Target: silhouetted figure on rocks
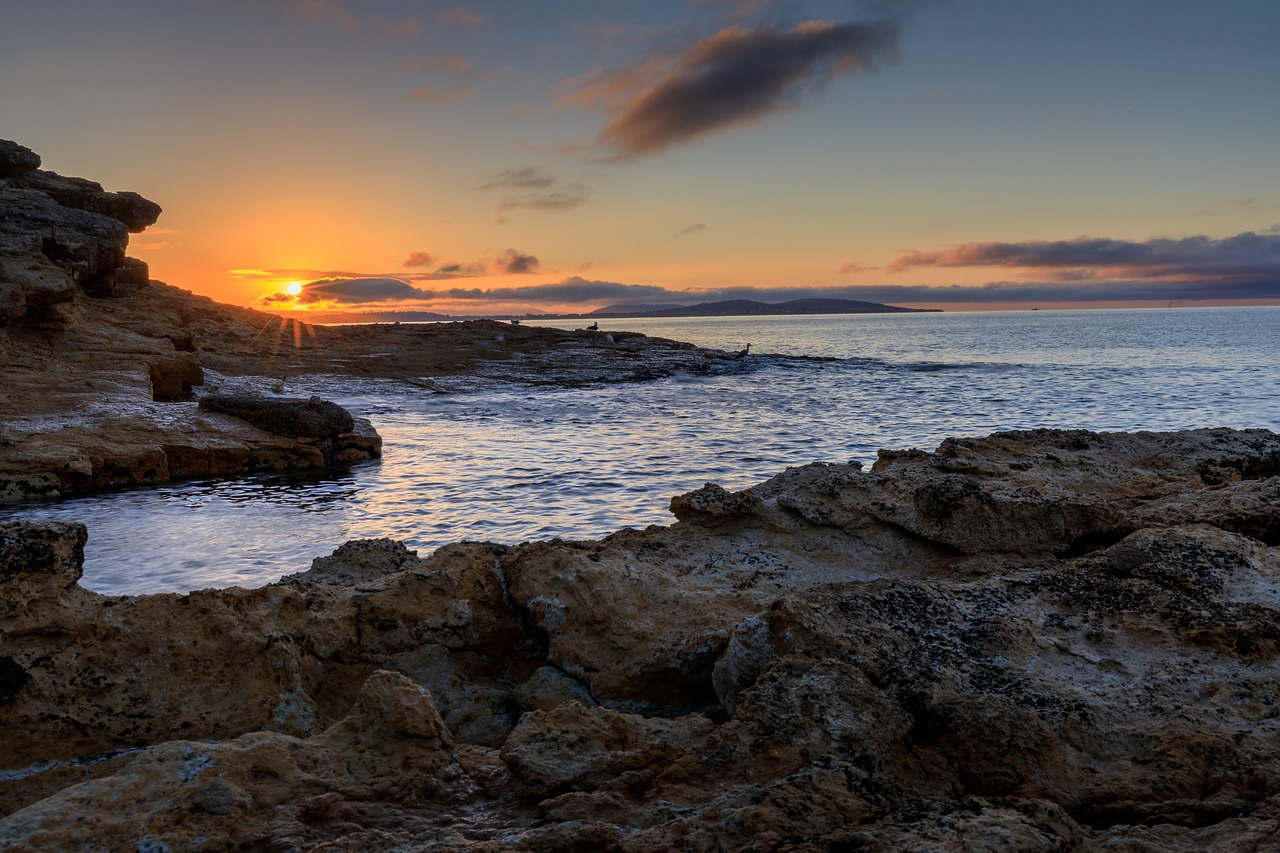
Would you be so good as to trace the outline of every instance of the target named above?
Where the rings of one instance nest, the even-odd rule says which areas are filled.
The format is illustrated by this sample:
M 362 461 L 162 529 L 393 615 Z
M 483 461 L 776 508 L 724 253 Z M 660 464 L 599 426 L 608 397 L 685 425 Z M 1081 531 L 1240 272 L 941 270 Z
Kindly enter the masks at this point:
M 748 354 L 751 345 L 752 344 L 748 343 L 745 348 L 735 353 L 732 357 L 733 359 L 738 360 L 744 359 Z

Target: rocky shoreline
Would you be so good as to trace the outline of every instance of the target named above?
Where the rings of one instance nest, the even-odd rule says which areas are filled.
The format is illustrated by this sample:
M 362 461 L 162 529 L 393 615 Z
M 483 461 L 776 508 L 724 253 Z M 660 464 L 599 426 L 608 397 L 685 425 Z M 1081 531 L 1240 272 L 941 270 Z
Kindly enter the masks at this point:
M 455 543 L 423 560 L 389 539 L 349 542 L 305 572 L 264 588 L 109 598 L 79 587 L 82 526 L 18 524 L 0 527 L 0 727 L 0 844 L 22 849 L 273 850 L 1043 850 L 1069 851 L 1268 850 L 1280 840 L 1280 613 L 1274 588 L 1280 561 L 1280 436 L 1264 430 L 1118 434 L 1042 430 L 947 441 L 934 452 L 883 452 L 873 469 L 815 463 L 734 494 L 711 484 L 672 500 L 676 523 L 587 542 Z
M 105 597 L 79 586 L 87 528 L 77 524 L 0 524 L 0 848 L 31 850 L 487 851 L 852 850 L 1127 851 L 1266 850 L 1280 848 L 1280 436 L 1266 430 L 1107 434 L 1048 429 L 945 441 L 936 451 L 882 451 L 876 466 L 809 464 L 737 493 L 709 484 L 671 500 L 674 523 L 582 542 L 453 543 L 423 559 L 393 540 L 357 540 L 269 587 Z M 308 392 L 308 377 L 368 377 L 442 391 L 455 379 L 575 385 L 742 368 L 729 354 L 651 338 L 489 323 L 315 327 L 209 301 L 153 280 L 126 253 L 128 237 L 160 215 L 148 200 L 42 170 L 34 153 L 0 141 L 0 499 L 55 497 L 107 488 L 377 457 L 382 444 L 372 426 Z
M 0 140 L 0 501 L 63 497 L 120 487 L 153 485 L 183 478 L 233 476 L 257 470 L 312 467 L 379 457 L 382 441 L 368 420 L 356 419 L 349 430 L 314 437 L 278 425 L 274 431 L 197 402 L 212 394 L 312 397 L 311 378 L 337 376 L 394 380 L 437 391 L 441 379 L 466 376 L 529 384 L 581 385 L 654 379 L 680 372 L 702 373 L 739 367 L 729 354 L 627 332 L 572 331 L 484 321 L 323 327 L 219 303 L 149 278 L 147 265 L 127 256 L 128 238 L 156 221 L 161 207 L 134 193 L 107 192 L 97 183 L 41 170 L 39 156 L 16 143 Z

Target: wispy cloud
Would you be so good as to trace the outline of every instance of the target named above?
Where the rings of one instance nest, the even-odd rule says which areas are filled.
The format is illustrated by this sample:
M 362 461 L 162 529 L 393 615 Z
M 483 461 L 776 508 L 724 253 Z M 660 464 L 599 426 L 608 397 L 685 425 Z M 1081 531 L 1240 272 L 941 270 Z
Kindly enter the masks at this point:
M 580 206 L 590 198 L 591 189 L 580 181 L 565 181 L 538 165 L 505 169 L 480 186 L 480 190 L 498 190 L 504 193 L 497 210 L 498 222 L 506 222 L 509 211 L 520 208 L 543 210 L 567 210 Z
M 461 5 L 438 11 L 435 16 L 437 22 L 445 25 L 466 28 L 477 28 L 485 25 L 488 18 Z
M 897 59 L 900 30 L 917 2 L 874 3 L 878 15 L 863 22 L 808 21 L 788 28 L 768 23 L 753 28 L 732 25 L 673 54 L 657 53 L 624 67 L 602 70 L 562 83 L 562 102 L 605 111 L 611 118 L 596 138 L 599 148 L 615 160 L 653 154 L 707 135 L 754 123 L 772 114 L 794 108 L 837 77 L 873 71 Z M 770 4 L 749 4 L 756 13 Z
M 896 259 L 887 267 L 892 273 L 929 267 L 987 267 L 1026 270 L 1029 275 L 1048 275 L 1057 280 L 1236 281 L 1280 281 L 1280 235 L 1246 232 L 1218 240 L 1203 235 L 1177 239 L 1155 238 L 1140 242 L 1086 237 L 1063 241 L 991 242 L 961 244 L 934 251 L 908 251 Z
M 708 226 L 704 223 L 695 223 L 678 230 L 674 236 L 680 237 L 696 233 L 705 230 Z
M 848 274 L 865 272 L 878 269 L 878 267 L 864 265 L 860 263 L 851 261 L 843 264 L 836 270 L 837 274 Z
M 558 183 L 558 179 L 548 171 L 538 166 L 526 166 L 506 169 L 496 175 L 479 188 L 485 190 L 506 188 L 529 189 L 548 189 Z

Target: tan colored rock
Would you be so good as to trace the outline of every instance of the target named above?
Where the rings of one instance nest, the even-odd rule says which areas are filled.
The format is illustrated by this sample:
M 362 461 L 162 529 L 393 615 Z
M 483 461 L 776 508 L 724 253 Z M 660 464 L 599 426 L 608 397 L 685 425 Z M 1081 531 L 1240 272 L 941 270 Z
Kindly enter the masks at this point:
M 178 850 L 196 829 L 227 849 L 264 843 L 414 850 L 988 849 L 1053 851 L 1263 849 L 1276 837 L 1280 730 L 1280 549 L 1270 543 L 1280 435 L 1205 429 L 1186 433 L 1117 435 L 1039 431 L 944 443 L 937 453 L 885 454 L 871 473 L 834 465 L 797 467 L 743 493 L 707 487 L 672 501 L 682 518 L 669 527 L 617 533 L 598 542 L 449 545 L 424 560 L 389 540 L 349 543 L 305 572 L 263 589 L 106 599 L 78 587 L 80 528 L 4 528 L 0 555 L 0 771 L 0 839 L 75 846 L 87 831 L 124 850 L 156 838 Z M 198 754 L 214 763 L 181 778 Z
M 466 771 L 453 760 L 447 733 L 428 692 L 395 673 L 376 672 L 369 677 L 349 713 L 324 732 L 305 739 L 274 733 L 251 733 L 220 743 L 174 741 L 142 751 L 110 777 L 84 782 L 10 816 L 0 827 L 0 844 L 17 849 L 86 849 L 112 838 L 137 838 L 137 846 L 155 849 L 244 849 L 267 843 L 280 843 L 277 821 L 287 819 L 295 843 L 317 844 L 326 840 L 325 816 L 339 812 L 345 802 L 377 801 L 384 812 L 424 810 L 421 802 L 453 803 L 471 787 Z

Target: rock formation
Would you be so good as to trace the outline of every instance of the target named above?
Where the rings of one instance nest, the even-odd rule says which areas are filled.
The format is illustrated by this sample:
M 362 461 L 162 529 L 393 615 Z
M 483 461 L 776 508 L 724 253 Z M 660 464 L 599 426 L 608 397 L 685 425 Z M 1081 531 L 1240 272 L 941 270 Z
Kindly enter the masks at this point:
M 0 542 L 0 845 L 17 849 L 282 850 L 931 850 L 1070 851 L 1267 850 L 1280 846 L 1280 607 L 1275 591 L 1280 562 L 1280 436 L 1263 430 L 1117 434 L 1041 430 L 945 441 L 935 452 L 884 452 L 871 471 L 828 463 L 795 468 L 737 494 L 709 485 L 671 501 L 676 523 L 587 542 L 456 543 L 422 559 L 390 540 L 355 541 L 272 587 L 106 598 L 76 584 L 86 530 L 76 525 L 5 525 Z
M 129 235 L 155 223 L 161 208 L 133 192 L 107 193 L 98 183 L 41 170 L 39 156 L 14 142 L 0 141 L 0 501 L 58 497 L 121 486 L 151 485 L 185 477 L 234 476 L 255 470 L 313 466 L 380 456 L 381 440 L 367 420 L 357 419 L 347 431 L 320 437 L 266 427 L 196 402 L 208 393 L 313 396 L 318 376 L 379 377 L 443 392 L 439 378 L 463 376 L 538 384 L 574 385 L 650 379 L 678 372 L 705 372 L 726 367 L 725 354 L 635 334 L 615 333 L 611 342 L 599 334 L 484 322 L 322 328 L 258 311 L 224 305 L 150 279 L 147 265 L 126 255 Z
M 129 233 L 140 231 L 157 221 L 161 207 L 133 192 L 107 193 L 98 183 L 39 170 L 40 157 L 16 143 L 0 141 L 0 424 L 0 500 L 59 496 L 117 486 L 159 483 L 182 477 L 238 474 L 261 468 L 305 467 L 378 456 L 381 441 L 367 421 L 352 423 L 343 434 L 322 437 L 282 436 L 221 415 L 203 415 L 193 403 L 218 345 L 260 333 L 270 316 L 215 305 L 150 280 L 146 264 L 126 256 Z

